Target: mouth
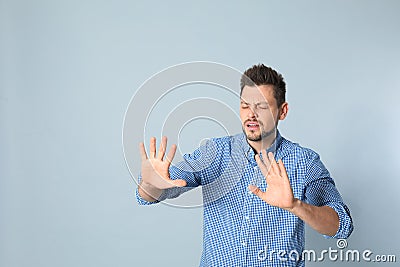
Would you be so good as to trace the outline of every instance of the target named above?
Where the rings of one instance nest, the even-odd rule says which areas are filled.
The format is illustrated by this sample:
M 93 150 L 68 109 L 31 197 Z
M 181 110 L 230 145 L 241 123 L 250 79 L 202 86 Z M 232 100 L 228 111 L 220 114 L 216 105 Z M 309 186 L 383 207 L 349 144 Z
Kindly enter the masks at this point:
M 247 121 L 245 124 L 246 128 L 251 131 L 254 131 L 259 130 L 260 127 L 258 122 L 256 121 Z

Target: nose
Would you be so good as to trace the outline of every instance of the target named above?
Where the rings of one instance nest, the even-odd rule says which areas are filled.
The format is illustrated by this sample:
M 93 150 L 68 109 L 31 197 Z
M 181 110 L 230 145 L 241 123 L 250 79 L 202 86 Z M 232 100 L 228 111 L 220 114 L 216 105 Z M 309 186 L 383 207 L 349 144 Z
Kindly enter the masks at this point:
M 257 113 L 255 111 L 255 107 L 251 106 L 248 110 L 247 117 L 250 119 L 255 119 L 257 117 Z

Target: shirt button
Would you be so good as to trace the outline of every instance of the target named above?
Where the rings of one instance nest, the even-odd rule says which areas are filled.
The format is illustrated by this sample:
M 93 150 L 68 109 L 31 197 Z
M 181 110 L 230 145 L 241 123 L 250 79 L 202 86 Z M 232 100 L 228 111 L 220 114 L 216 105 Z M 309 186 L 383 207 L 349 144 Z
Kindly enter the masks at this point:
M 240 243 L 243 245 L 241 246 L 246 246 L 248 244 L 245 242 Z
M 248 220 L 250 219 L 249 216 L 245 216 L 245 219 Z

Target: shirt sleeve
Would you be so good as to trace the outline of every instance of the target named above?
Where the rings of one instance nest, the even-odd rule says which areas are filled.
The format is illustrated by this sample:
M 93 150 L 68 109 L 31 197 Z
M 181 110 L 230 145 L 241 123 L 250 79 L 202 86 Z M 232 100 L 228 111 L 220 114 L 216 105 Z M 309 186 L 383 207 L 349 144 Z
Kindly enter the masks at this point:
M 306 202 L 312 205 L 319 206 L 328 206 L 334 209 L 338 215 L 339 219 L 339 228 L 335 235 L 331 236 L 323 235 L 327 238 L 348 238 L 353 230 L 353 222 L 348 208 L 345 204 L 339 192 L 336 187 L 333 179 L 331 178 L 329 173 L 321 161 L 317 153 L 311 153 L 309 164 L 307 166 L 305 197 Z
M 135 194 L 137 203 L 140 205 L 149 205 L 154 204 L 160 202 L 157 200 L 153 202 L 151 202 L 147 201 L 140 196 L 139 191 L 139 187 L 136 187 Z M 141 178 L 141 174 L 139 174 L 138 179 L 138 184 L 140 184 Z
M 140 205 L 149 205 L 154 204 L 160 202 L 157 200 L 153 202 L 151 202 L 147 201 L 140 196 L 138 189 L 138 187 L 137 187 L 135 192 L 136 196 L 137 203 Z

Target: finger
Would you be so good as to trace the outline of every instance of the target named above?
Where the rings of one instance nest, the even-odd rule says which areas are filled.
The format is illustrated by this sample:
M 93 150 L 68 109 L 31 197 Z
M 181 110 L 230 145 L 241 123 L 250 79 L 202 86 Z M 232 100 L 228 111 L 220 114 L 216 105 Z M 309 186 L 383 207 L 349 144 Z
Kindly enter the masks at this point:
M 271 167 L 272 171 L 276 173 L 276 174 L 280 174 L 280 170 L 278 166 L 276 161 L 275 160 L 274 156 L 272 152 L 269 152 L 268 154 L 268 158 L 271 164 Z
M 141 159 L 142 161 L 147 160 L 147 156 L 144 144 L 145 143 L 141 142 L 139 144 L 139 149 L 141 157 Z
M 167 137 L 163 136 L 160 145 L 157 158 L 161 160 L 163 159 L 165 154 L 167 143 Z
M 175 155 L 176 151 L 177 148 L 175 144 L 173 144 L 170 149 L 167 156 L 166 160 L 170 163 L 171 163 Z
M 271 173 L 271 162 L 268 156 L 268 153 L 266 149 L 262 152 L 263 158 L 263 160 L 265 165 L 267 169 L 268 174 L 270 171 Z
M 280 170 L 281 175 L 283 175 L 287 176 L 287 173 L 283 162 L 282 159 L 279 159 L 278 162 L 278 166 Z
M 262 199 L 262 195 L 263 197 L 264 192 L 256 186 L 254 185 L 249 185 L 248 188 L 252 193 L 256 195 L 260 198 Z
M 150 158 L 154 158 L 156 154 L 156 139 L 155 137 L 151 137 L 150 142 L 150 150 L 149 154 Z
M 267 176 L 268 172 L 268 169 L 266 165 L 262 160 L 259 155 L 260 154 L 256 154 L 255 157 L 256 162 L 264 176 Z

